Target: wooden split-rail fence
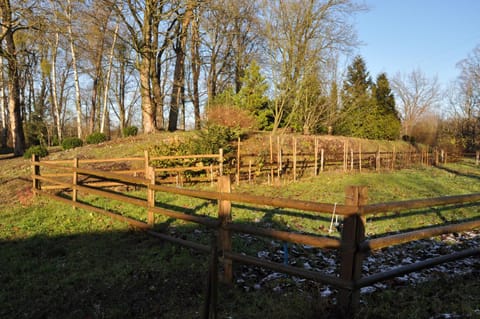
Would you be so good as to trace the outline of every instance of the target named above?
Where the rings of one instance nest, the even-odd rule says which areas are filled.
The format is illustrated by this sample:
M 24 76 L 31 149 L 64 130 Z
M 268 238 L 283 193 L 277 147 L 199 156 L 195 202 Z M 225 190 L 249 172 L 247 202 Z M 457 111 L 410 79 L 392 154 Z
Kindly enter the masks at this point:
M 165 185 L 157 183 L 155 168 L 149 165 L 149 160 L 145 162 L 145 176 L 129 176 L 122 172 L 116 172 L 80 167 L 85 160 L 76 159 L 69 161 L 40 161 L 33 155 L 31 166 L 34 192 L 72 206 L 96 212 L 130 224 L 157 238 L 197 250 L 209 255 L 209 265 L 207 291 L 202 312 L 203 318 L 217 318 L 217 287 L 219 278 L 226 282 L 233 282 L 233 263 L 253 265 L 327 284 L 338 289 L 337 301 L 339 317 L 352 318 L 358 309 L 360 298 L 360 289 L 385 280 L 455 260 L 480 255 L 480 247 L 475 247 L 401 266 L 365 277 L 362 273 L 362 264 L 367 254 L 380 249 L 413 241 L 449 233 L 467 231 L 480 228 L 480 217 L 453 223 L 418 229 L 369 239 L 365 234 L 366 218 L 379 213 L 394 212 L 399 215 L 412 210 L 434 207 L 460 207 L 464 205 L 480 205 L 480 193 L 474 194 L 384 203 L 368 204 L 367 188 L 362 186 L 350 186 L 345 189 L 345 205 L 259 196 L 231 192 L 231 177 L 221 174 L 221 167 L 218 167 L 218 191 L 197 190 Z M 243 254 L 232 249 L 233 234 L 246 234 L 323 249 L 334 249 L 338 251 L 339 260 L 337 276 Z M 329 218 L 333 212 L 343 217 L 343 228 L 340 237 L 302 233 L 261 227 L 243 223 L 232 219 L 232 203 L 256 206 L 304 211 Z M 213 230 L 211 244 L 207 245 L 172 236 L 168 234 L 154 231 L 155 215 L 162 215 L 207 227 Z M 156 192 L 161 192 L 217 201 L 218 213 L 216 217 L 201 216 L 164 208 L 155 198 Z M 146 222 L 122 215 L 122 212 L 106 210 L 81 200 L 82 194 L 89 194 L 136 205 L 145 209 Z M 120 189 L 104 189 L 106 182 L 146 189 L 146 198 L 135 198 Z M 89 178 L 97 179 L 96 183 L 90 183 Z M 97 180 L 103 180 L 103 185 Z

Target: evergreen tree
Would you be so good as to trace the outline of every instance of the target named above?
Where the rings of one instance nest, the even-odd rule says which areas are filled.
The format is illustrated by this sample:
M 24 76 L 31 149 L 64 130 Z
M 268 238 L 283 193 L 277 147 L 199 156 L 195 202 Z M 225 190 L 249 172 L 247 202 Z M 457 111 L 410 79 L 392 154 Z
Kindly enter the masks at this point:
M 357 56 L 348 68 L 347 77 L 344 83 L 342 95 L 342 106 L 339 125 L 337 126 L 336 133 L 349 136 L 373 139 L 388 139 L 390 140 L 398 138 L 401 125 L 398 113 L 395 108 L 395 100 L 386 74 L 382 73 L 377 78 L 376 83 L 372 82 L 363 59 Z
M 271 111 L 268 107 L 269 100 L 266 94 L 268 87 L 265 77 L 261 74 L 259 66 L 254 59 L 245 71 L 244 75 L 241 79 L 242 86 L 238 93 L 232 97 L 235 105 L 246 110 L 255 117 L 257 126 L 260 129 L 267 129 L 271 127 L 273 120 L 273 116 Z
M 400 134 L 401 122 L 399 115 L 395 107 L 395 99 L 393 94 L 387 77 L 385 73 L 381 73 L 376 79 L 376 83 L 373 87 L 373 96 L 375 100 L 378 111 L 379 117 L 377 120 L 378 125 L 377 125 L 379 133 L 380 133 L 378 138 L 383 139 L 393 140 L 398 138 Z
M 357 56 L 347 70 L 347 77 L 344 82 L 342 96 L 342 108 L 340 112 L 340 119 L 335 131 L 338 134 L 357 137 L 371 138 L 371 127 L 368 126 L 372 123 L 374 115 L 372 113 L 373 105 L 371 97 L 371 80 L 364 61 L 362 57 Z

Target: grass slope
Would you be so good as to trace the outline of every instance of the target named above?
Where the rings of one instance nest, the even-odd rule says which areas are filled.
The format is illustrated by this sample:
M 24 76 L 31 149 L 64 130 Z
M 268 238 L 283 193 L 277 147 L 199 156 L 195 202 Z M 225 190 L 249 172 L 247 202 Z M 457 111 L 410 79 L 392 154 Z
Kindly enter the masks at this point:
M 33 198 L 29 186 L 29 162 L 25 160 L 1 158 L 0 166 L 0 318 L 199 318 L 204 299 L 208 262 L 208 256 L 159 241 L 111 219 L 41 198 Z M 362 184 L 369 186 L 369 202 L 377 202 L 480 192 L 480 169 L 470 162 L 452 164 L 443 169 L 425 168 L 397 172 L 348 174 L 327 172 L 317 177 L 275 187 L 242 184 L 233 190 L 264 195 L 343 203 L 345 186 Z M 473 265 L 474 272 L 453 277 L 440 274 L 435 281 L 411 286 L 399 285 L 371 294 L 363 295 L 359 318 L 444 318 L 443 313 L 455 318 L 480 318 L 480 298 L 479 263 L 477 258 Z M 334 297 L 321 297 L 324 286 L 309 282 L 299 282 L 293 278 L 283 277 L 247 290 L 242 282 L 253 271 L 248 267 L 236 266 L 235 270 L 237 281 L 233 288 L 221 287 L 219 293 L 219 318 L 334 318 Z M 234 217 L 249 222 L 272 224 L 303 231 L 323 232 L 329 220 L 304 222 L 296 214 L 258 209 L 252 213 L 247 207 L 235 206 Z M 73 151 L 52 153 L 51 158 L 69 158 L 73 155 L 103 157 L 141 155 L 147 144 L 152 146 L 159 137 L 148 136 L 138 139 L 127 139 L 99 146 L 90 146 Z M 368 224 L 367 232 L 375 234 L 393 231 L 427 223 L 432 224 L 440 222 L 444 219 L 478 217 L 478 208 L 474 207 L 445 212 L 433 211 L 426 216 L 403 219 L 384 218 Z M 167 205 L 209 214 L 215 211 L 215 205 L 159 194 L 156 200 Z M 209 242 L 209 232 L 202 229 L 194 231 L 190 225 L 165 220 L 158 227 L 198 241 Z M 250 243 L 247 238 L 246 242 L 238 241 L 235 247 L 254 253 L 271 244 L 268 240 Z M 114 203 L 108 203 L 99 199 L 89 198 L 100 206 L 119 207 Z M 122 207 L 132 216 L 141 216 L 142 212 Z M 262 270 L 255 270 L 267 276 Z

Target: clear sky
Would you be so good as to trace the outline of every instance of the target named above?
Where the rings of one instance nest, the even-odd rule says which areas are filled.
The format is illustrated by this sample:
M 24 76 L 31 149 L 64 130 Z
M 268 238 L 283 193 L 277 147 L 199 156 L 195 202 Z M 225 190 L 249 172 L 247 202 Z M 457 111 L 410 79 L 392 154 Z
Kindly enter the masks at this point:
M 363 0 L 369 10 L 358 15 L 356 26 L 359 39 L 362 43 L 357 52 L 365 59 L 369 73 L 374 79 L 380 72 L 386 72 L 389 78 L 393 77 L 397 72 L 408 73 L 417 68 L 421 69 L 428 77 L 438 76 L 439 81 L 443 86 L 447 85 L 457 77 L 459 72 L 455 65 L 461 60 L 467 57 L 480 42 L 480 0 Z

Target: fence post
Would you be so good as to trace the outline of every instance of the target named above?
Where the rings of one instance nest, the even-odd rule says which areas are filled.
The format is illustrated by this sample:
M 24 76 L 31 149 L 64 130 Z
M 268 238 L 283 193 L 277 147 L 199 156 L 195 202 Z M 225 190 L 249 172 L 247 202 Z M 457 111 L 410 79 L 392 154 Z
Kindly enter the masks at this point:
M 223 150 L 221 147 L 219 150 L 219 175 L 222 176 L 223 176 L 223 167 L 224 157 Z
M 318 174 L 318 157 L 319 145 L 317 137 L 315 137 L 314 140 L 314 176 L 317 176 Z
M 155 185 L 155 168 L 151 166 L 148 166 L 147 169 L 146 178 L 150 180 L 150 182 L 147 188 L 147 222 L 150 227 L 153 227 L 155 222 L 155 218 L 153 210 L 149 208 L 151 208 L 155 207 L 155 192 L 151 187 L 151 185 Z
M 240 156 L 241 150 L 241 141 L 240 137 L 238 137 L 237 154 L 237 172 L 236 179 L 236 183 L 238 186 L 240 182 L 241 158 L 241 154 Z
M 480 151 L 476 151 L 476 166 L 478 166 L 480 162 Z
M 359 159 L 359 172 L 362 172 L 362 152 L 361 143 L 359 143 L 359 157 L 358 155 Z
M 325 157 L 324 150 L 322 147 L 321 151 L 321 155 L 320 166 L 321 164 L 320 171 L 322 172 L 324 171 L 325 163 Z
M 293 146 L 292 144 L 293 152 L 293 181 L 296 181 L 297 169 L 297 140 L 294 136 L 293 139 Z
M 380 171 L 381 167 L 381 157 L 380 148 L 378 148 L 376 154 L 376 171 Z
M 273 145 L 272 136 L 271 134 L 269 138 L 270 154 L 270 175 L 272 182 L 274 178 L 274 169 L 273 162 L 274 164 L 273 155 Z
M 73 186 L 72 191 L 72 200 L 74 203 L 77 202 L 78 192 L 77 188 L 78 180 L 78 174 L 77 170 L 79 166 L 79 162 L 77 157 L 75 157 L 73 161 L 73 171 L 72 182 Z M 76 207 L 74 204 L 73 207 L 74 211 L 76 208 Z
M 33 154 L 31 159 L 32 165 L 32 176 L 33 186 L 32 184 L 33 189 L 33 193 L 36 194 L 36 190 L 40 190 L 40 180 L 36 178 L 36 176 L 40 176 L 40 166 L 36 165 L 39 160 L 39 156 L 34 154 Z
M 222 252 L 228 251 L 231 251 L 232 245 L 232 236 L 231 231 L 226 229 L 225 226 L 232 221 L 231 210 L 231 202 L 224 200 L 219 200 L 218 203 L 219 210 L 218 211 L 218 217 L 221 223 L 221 227 L 219 233 L 220 248 Z M 232 259 L 225 259 L 223 252 L 222 254 L 223 256 L 222 260 L 223 264 L 223 276 L 222 281 L 229 284 L 233 281 Z M 218 180 L 218 191 L 222 193 L 231 193 L 231 182 L 229 176 L 221 176 Z
M 367 204 L 368 190 L 366 186 L 348 186 L 345 191 L 346 195 L 345 205 L 357 207 L 357 213 L 345 217 L 343 227 L 341 239 L 340 258 L 340 279 L 351 281 L 352 283 L 361 278 L 362 264 L 365 253 L 359 252 L 359 244 L 364 240 L 365 234 L 365 218 L 360 215 L 360 206 Z M 347 318 L 353 317 L 358 308 L 359 304 L 360 290 L 354 287 L 352 290 L 346 289 L 339 290 L 338 300 L 339 310 L 342 317 Z
M 149 166 L 150 158 L 148 150 L 145 150 L 144 153 L 144 158 L 145 158 L 144 162 L 144 166 L 145 172 L 144 170 L 145 179 L 148 179 L 149 170 L 150 164 Z

